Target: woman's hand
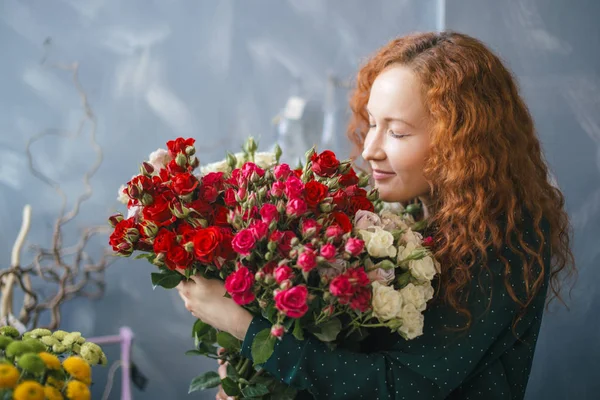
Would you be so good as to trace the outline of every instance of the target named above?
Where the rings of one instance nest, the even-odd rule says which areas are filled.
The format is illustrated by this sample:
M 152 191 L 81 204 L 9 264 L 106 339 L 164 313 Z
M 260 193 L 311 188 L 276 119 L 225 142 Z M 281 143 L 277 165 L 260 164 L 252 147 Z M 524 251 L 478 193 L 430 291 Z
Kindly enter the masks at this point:
M 223 360 L 218 360 L 219 367 L 218 371 L 221 381 L 227 377 L 227 366 L 229 363 Z M 227 395 L 223 389 L 221 385 L 219 385 L 219 390 L 216 396 L 216 400 L 236 400 L 238 397 L 232 397 Z M 225 348 L 219 348 L 218 355 L 220 355 L 224 352 Z
M 245 336 L 252 319 L 252 314 L 242 307 L 237 304 L 230 298 L 224 297 L 226 292 L 223 282 L 213 279 L 207 279 L 198 274 L 190 277 L 190 281 L 183 281 L 176 287 L 181 297 L 185 304 L 185 308 L 189 311 L 197 318 L 219 330 L 227 332 L 242 341 Z

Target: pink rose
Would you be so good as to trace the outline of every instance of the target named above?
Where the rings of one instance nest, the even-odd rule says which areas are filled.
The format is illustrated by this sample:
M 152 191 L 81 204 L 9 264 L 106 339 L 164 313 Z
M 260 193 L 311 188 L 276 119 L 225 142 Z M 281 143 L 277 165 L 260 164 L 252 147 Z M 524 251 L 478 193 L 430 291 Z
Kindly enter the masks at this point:
M 336 254 L 336 247 L 329 243 L 324 245 L 323 245 L 320 250 L 320 255 L 324 257 L 325 259 L 329 260 L 334 258 Z
M 302 269 L 304 272 L 308 272 L 313 269 L 316 265 L 316 257 L 314 253 L 312 251 L 308 250 L 304 250 L 301 254 L 298 259 L 298 264 Z
M 355 238 L 349 238 L 345 246 L 345 251 L 349 253 L 353 256 L 357 256 L 362 252 L 364 248 L 364 244 L 365 244 L 363 240 Z
M 292 199 L 297 198 L 301 196 L 304 189 L 304 185 L 299 178 L 295 176 L 291 176 L 285 183 L 285 193 L 288 199 Z
M 268 226 L 265 222 L 259 220 L 251 224 L 248 229 L 251 231 L 257 241 L 260 240 L 264 239 L 268 234 L 269 227 Z
M 372 282 L 377 281 L 386 286 L 390 284 L 393 280 L 395 276 L 395 269 L 390 269 L 386 270 L 381 268 L 378 268 L 368 272 L 367 275 Z
M 253 173 L 254 173 L 260 177 L 264 176 L 265 172 L 265 171 L 252 162 L 246 162 L 242 167 L 242 175 L 247 181 L 251 178 Z
M 272 232 L 269 240 L 277 243 L 278 249 L 284 257 L 288 257 L 290 251 L 292 247 L 291 244 L 292 239 L 296 237 L 296 234 L 292 231 L 279 231 L 275 230 L 277 231 Z
M 277 180 L 284 180 L 288 178 L 291 174 L 292 172 L 288 164 L 279 164 L 281 165 L 277 165 L 274 169 L 274 174 Z
M 320 229 L 320 225 L 318 224 L 316 220 L 308 218 L 302 221 L 302 223 L 301 230 L 303 235 L 307 234 L 309 229 L 314 229 L 314 234 L 318 233 Z
M 329 227 L 328 227 L 326 231 L 326 236 L 330 238 L 337 238 L 341 237 L 344 233 L 344 230 L 338 225 L 333 225 Z
M 272 196 L 278 198 L 282 196 L 283 196 L 286 186 L 285 188 L 285 183 L 278 181 L 277 181 L 272 184 L 271 191 L 270 191 Z
M 356 292 L 350 303 L 350 308 L 357 310 L 361 312 L 365 312 L 371 309 L 371 304 L 372 292 L 370 288 L 364 287 L 359 287 Z
M 331 282 L 329 286 L 329 290 L 332 295 L 341 299 L 341 300 L 342 304 L 346 304 L 342 300 L 348 300 L 353 295 L 354 291 L 353 285 L 345 274 L 335 277 Z
M 225 282 L 225 288 L 235 302 L 240 305 L 244 305 L 251 302 L 256 298 L 252 290 L 254 282 L 254 275 L 249 271 L 247 267 L 242 267 L 228 276 Z
M 276 304 L 276 308 L 286 315 L 292 318 L 301 318 L 308 310 L 308 306 L 307 302 L 308 292 L 306 286 L 296 286 L 288 289 L 279 291 L 275 294 L 274 299 Z
M 274 221 L 278 221 L 279 217 L 279 212 L 276 206 L 272 204 L 264 204 L 261 209 L 260 212 L 262 219 L 266 224 L 269 224 Z
M 232 242 L 233 250 L 238 253 L 242 255 L 249 255 L 253 249 L 256 243 L 256 239 L 253 233 L 250 229 L 244 229 L 236 234 Z
M 286 209 L 286 214 L 290 216 L 294 216 L 298 217 L 302 215 L 307 211 L 307 207 L 306 203 L 302 200 L 298 198 L 292 198 L 288 203 Z
M 293 277 L 293 271 L 289 266 L 285 265 L 281 265 L 275 269 L 274 274 L 277 283 L 279 284 L 287 279 L 289 279 Z
M 271 335 L 276 338 L 280 338 L 283 336 L 284 332 L 284 328 L 282 325 L 276 324 L 277 325 L 273 325 L 271 329 Z

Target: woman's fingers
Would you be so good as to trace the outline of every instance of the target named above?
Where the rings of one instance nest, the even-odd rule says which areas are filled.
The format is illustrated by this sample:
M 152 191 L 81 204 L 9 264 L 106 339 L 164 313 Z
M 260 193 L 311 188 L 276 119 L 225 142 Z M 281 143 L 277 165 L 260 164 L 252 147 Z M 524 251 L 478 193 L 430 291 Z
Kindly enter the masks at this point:
M 218 373 L 221 379 L 225 379 L 227 376 L 227 370 L 228 362 L 226 362 L 224 363 L 218 367 Z
M 225 352 L 225 349 L 221 347 L 220 347 L 217 352 L 217 355 L 220 356 Z M 219 365 L 225 364 L 224 363 L 225 361 L 220 359 L 217 360 Z

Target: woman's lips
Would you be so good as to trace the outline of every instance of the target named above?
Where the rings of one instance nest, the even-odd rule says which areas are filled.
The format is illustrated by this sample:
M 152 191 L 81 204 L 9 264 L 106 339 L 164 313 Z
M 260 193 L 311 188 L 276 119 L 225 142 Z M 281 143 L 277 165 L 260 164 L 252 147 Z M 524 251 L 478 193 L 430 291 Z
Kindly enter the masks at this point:
M 396 175 L 395 173 L 387 171 L 379 170 L 375 169 L 372 173 L 373 179 L 377 181 L 380 181 L 388 179 Z

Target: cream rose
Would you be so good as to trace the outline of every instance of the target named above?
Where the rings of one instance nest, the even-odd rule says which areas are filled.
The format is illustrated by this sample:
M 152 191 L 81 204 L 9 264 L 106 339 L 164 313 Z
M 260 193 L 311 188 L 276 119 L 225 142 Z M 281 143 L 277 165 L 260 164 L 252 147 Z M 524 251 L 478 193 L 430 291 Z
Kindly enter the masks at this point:
M 398 249 L 398 255 L 397 260 L 399 263 L 409 258 L 417 248 L 417 247 L 416 243 L 412 242 L 408 242 L 405 246 L 399 246 Z
M 430 300 L 433 296 L 433 288 L 429 282 L 422 285 L 415 285 L 412 283 L 410 283 L 399 291 L 403 299 L 403 304 L 413 304 L 417 310 L 421 312 L 426 309 L 426 302 Z
M 118 193 L 117 200 L 123 204 L 128 204 L 129 200 L 129 196 L 126 195 L 123 191 L 126 187 L 125 185 L 121 185 L 118 191 Z
M 403 306 L 399 316 L 402 321 L 402 325 L 397 329 L 406 339 L 410 340 L 415 338 L 423 334 L 424 320 L 424 316 L 416 308 L 412 303 L 408 303 Z
M 422 243 L 422 239 L 423 239 L 421 234 L 413 231 L 409 228 L 401 237 L 401 241 L 405 243 L 414 243 L 415 245 L 419 245 Z
M 376 281 L 372 283 L 373 291 L 373 297 L 372 301 L 373 311 L 373 315 L 382 321 L 386 321 L 394 319 L 398 317 L 402 310 L 402 298 L 399 292 L 398 292 L 392 287 L 382 285 Z
M 149 155 L 149 162 L 154 168 L 156 174 L 161 169 L 165 168 L 168 163 L 172 160 L 172 158 L 167 150 L 163 149 L 158 149 Z
M 369 255 L 380 258 L 387 257 L 396 257 L 397 250 L 394 246 L 394 239 L 392 234 L 384 230 L 380 227 L 372 227 L 370 231 L 360 230 L 359 233 L 365 242 L 365 246 Z
M 268 152 L 257 152 L 254 157 L 255 161 L 255 164 L 261 168 L 265 169 L 270 168 L 276 164 L 276 158 L 274 153 Z
M 228 164 L 226 160 L 221 161 L 205 165 L 200 167 L 200 172 L 201 176 L 203 176 L 209 173 L 216 172 L 220 172 L 227 173 L 231 172 L 231 169 Z
M 413 260 L 409 262 L 409 268 L 413 277 L 421 281 L 431 281 L 435 275 L 437 271 L 435 266 L 434 261 L 429 255 L 419 260 Z
M 361 230 L 366 230 L 372 227 L 377 226 L 381 226 L 381 221 L 380 217 L 376 214 L 372 212 L 364 210 L 360 210 L 356 212 L 354 219 L 355 221 L 355 228 Z

